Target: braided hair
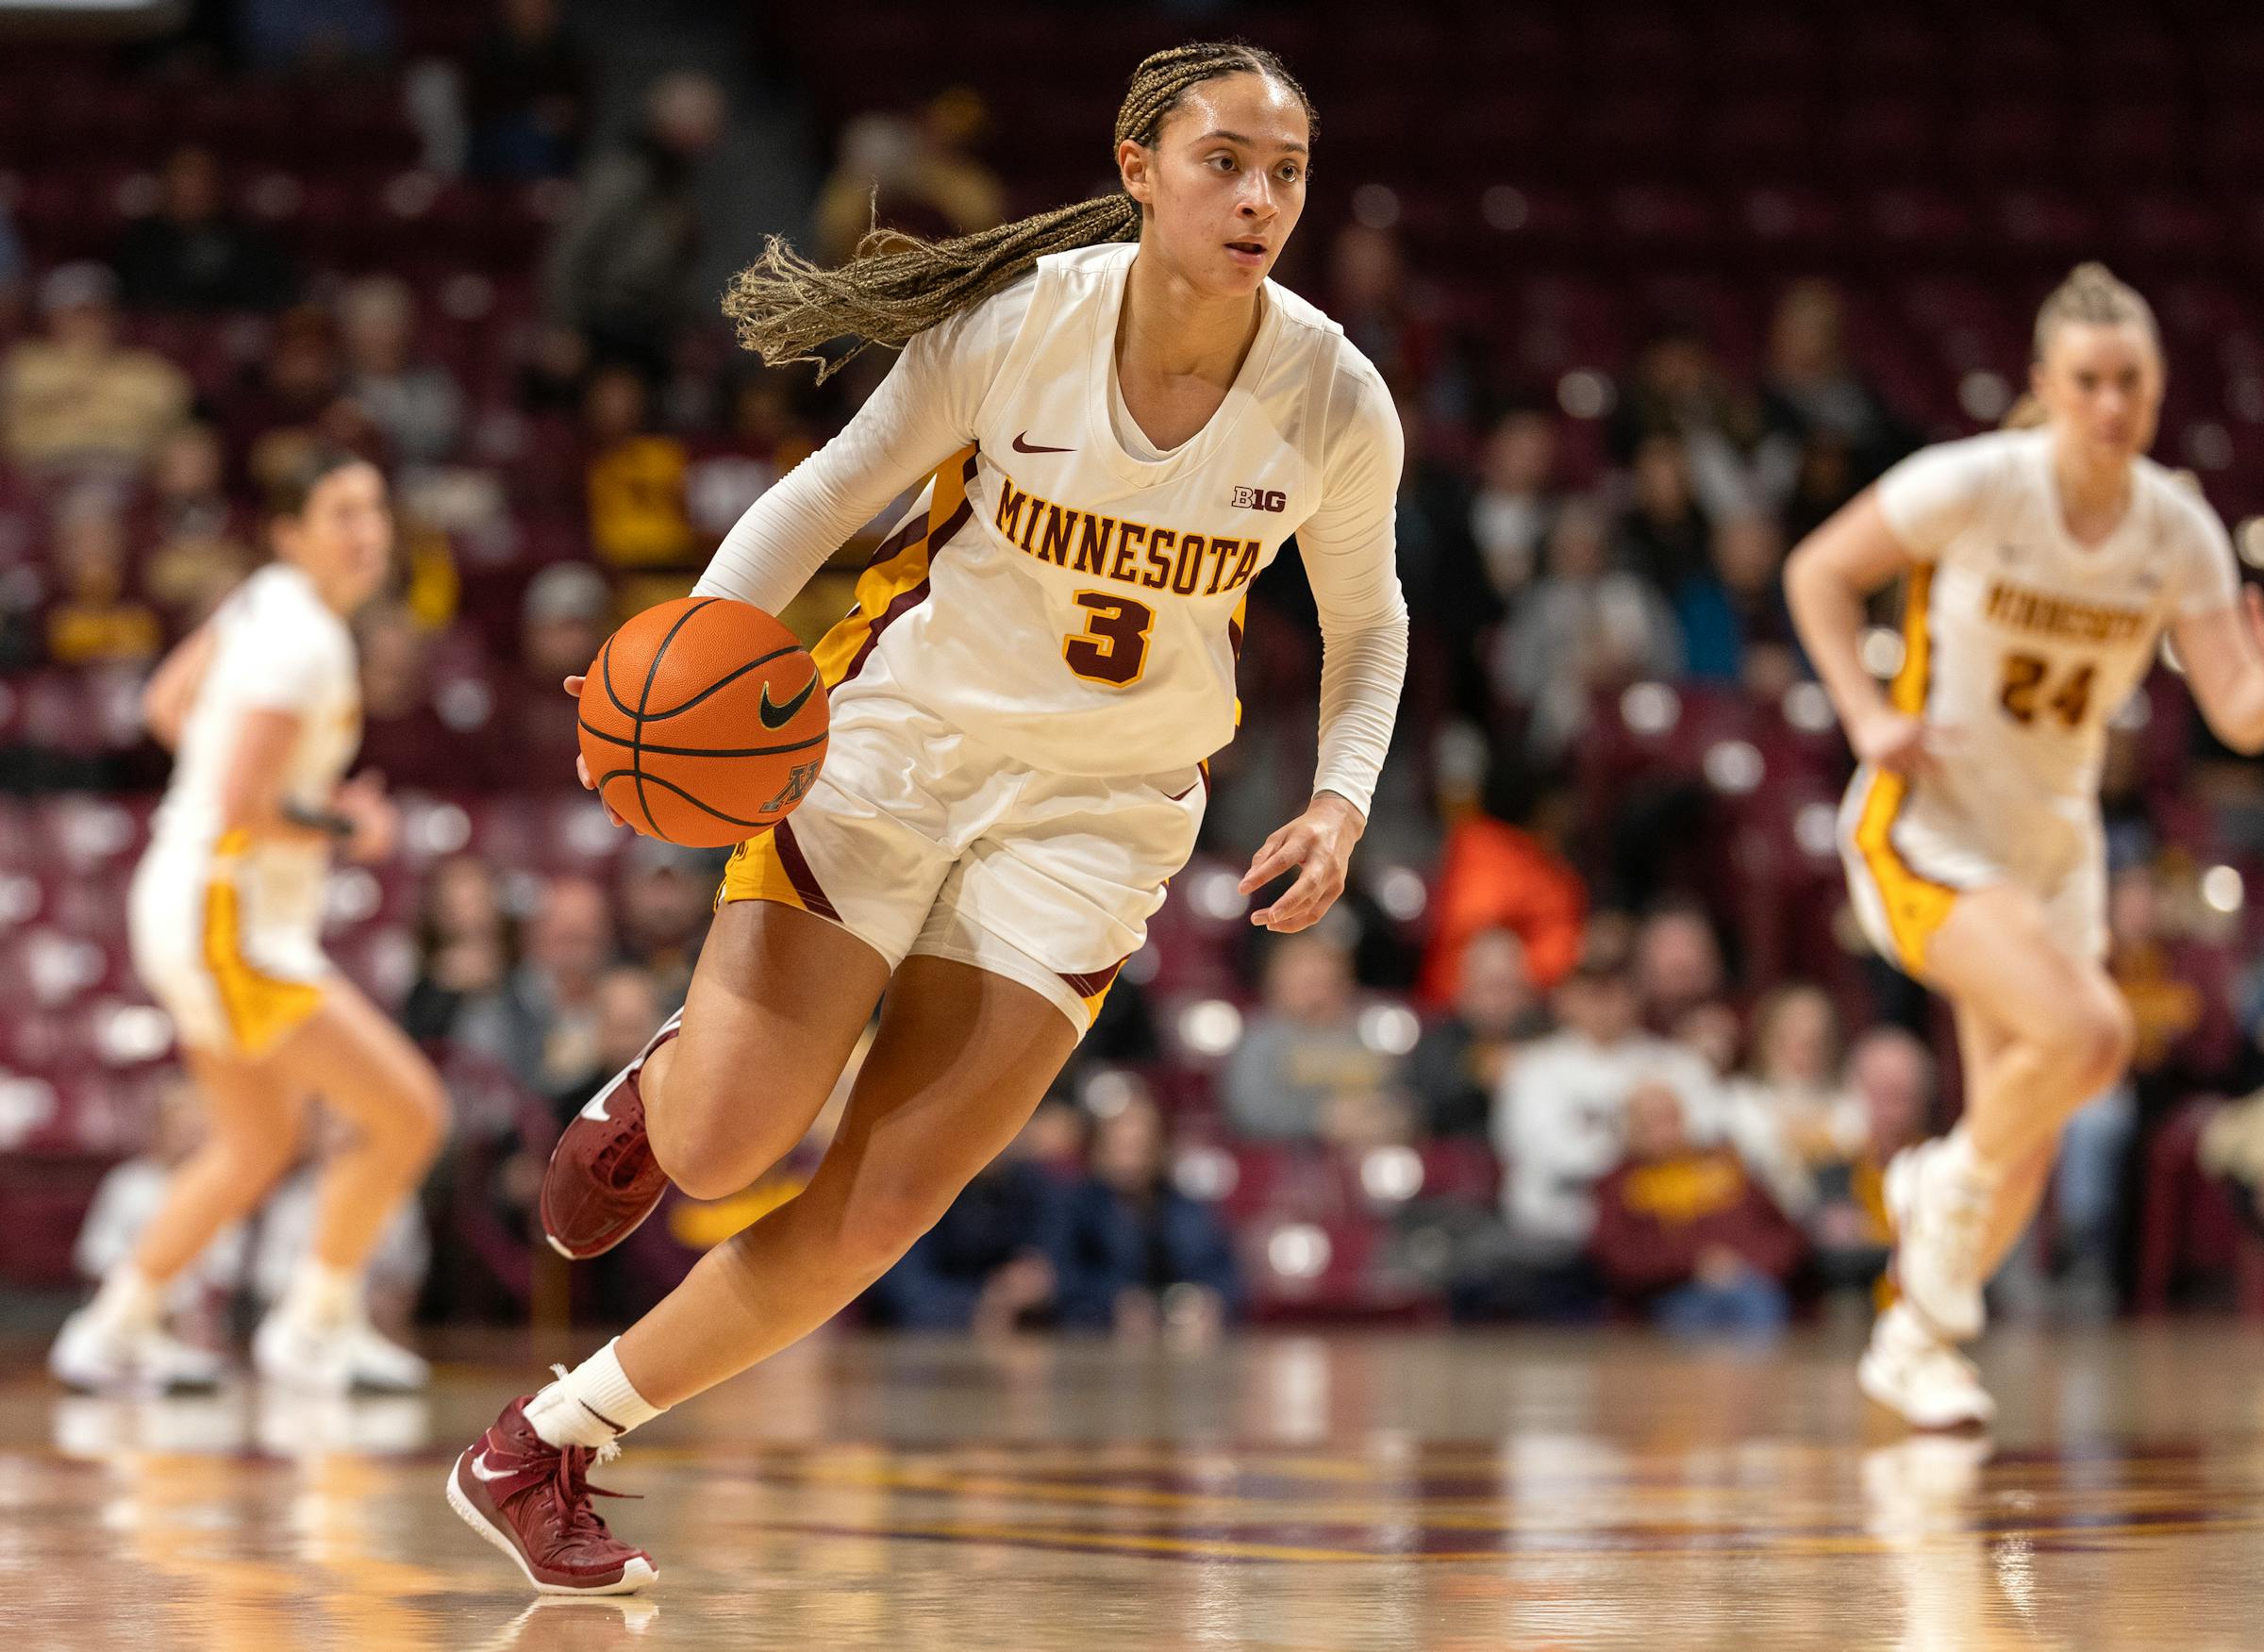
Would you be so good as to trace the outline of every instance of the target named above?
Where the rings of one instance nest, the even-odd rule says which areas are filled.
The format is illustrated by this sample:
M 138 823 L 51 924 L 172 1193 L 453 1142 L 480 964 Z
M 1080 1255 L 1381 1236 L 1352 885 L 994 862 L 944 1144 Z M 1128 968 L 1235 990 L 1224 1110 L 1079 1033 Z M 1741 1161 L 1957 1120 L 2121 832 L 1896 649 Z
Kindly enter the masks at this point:
M 878 227 L 867 235 L 851 262 L 831 270 L 813 263 L 778 236 L 767 236 L 763 255 L 735 276 L 723 300 L 741 344 L 772 366 L 805 360 L 818 362 L 820 382 L 872 343 L 899 348 L 918 334 L 994 294 L 1028 272 L 1041 256 L 1079 247 L 1139 240 L 1142 222 L 1141 206 L 1121 191 L 971 234 L 931 241 Z M 1291 93 L 1316 126 L 1311 99 L 1274 54 L 1239 42 L 1191 43 L 1149 55 L 1135 70 L 1116 119 L 1113 140 L 1153 147 L 1164 122 L 1190 89 L 1205 81 L 1242 73 L 1262 75 Z M 818 347 L 840 337 L 857 340 L 855 349 L 830 360 L 818 355 Z

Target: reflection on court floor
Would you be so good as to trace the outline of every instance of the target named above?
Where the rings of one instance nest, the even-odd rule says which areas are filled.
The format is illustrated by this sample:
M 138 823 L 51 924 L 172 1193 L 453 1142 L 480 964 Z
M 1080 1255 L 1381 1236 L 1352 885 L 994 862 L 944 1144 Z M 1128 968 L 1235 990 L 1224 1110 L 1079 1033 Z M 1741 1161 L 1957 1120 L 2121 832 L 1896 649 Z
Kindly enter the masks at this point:
M 2247 1644 L 2258 1617 L 2264 1385 L 2248 1339 L 2231 1327 L 1992 1339 L 1988 1374 L 2006 1409 L 1994 1439 L 1901 1436 L 1854 1394 L 1845 1343 L 1813 1333 L 1774 1350 L 1692 1350 L 1637 1335 L 1258 1337 L 1207 1352 L 1129 1351 L 1100 1343 L 829 1340 L 798 1350 L 643 1431 L 600 1479 L 641 1497 L 603 1510 L 661 1563 L 658 1589 L 631 1602 L 532 1602 L 516 1576 L 447 1512 L 439 1487 L 452 1454 L 541 1361 L 519 1343 L 464 1344 L 429 1398 L 320 1402 L 237 1388 L 203 1399 L 141 1402 L 59 1396 L 36 1373 L 36 1348 L 11 1349 L 0 1393 L 0 1620 L 38 1631 L 25 1645 L 162 1644 L 169 1647 L 1051 1646 L 1487 1647 L 1540 1644 L 2139 1646 Z

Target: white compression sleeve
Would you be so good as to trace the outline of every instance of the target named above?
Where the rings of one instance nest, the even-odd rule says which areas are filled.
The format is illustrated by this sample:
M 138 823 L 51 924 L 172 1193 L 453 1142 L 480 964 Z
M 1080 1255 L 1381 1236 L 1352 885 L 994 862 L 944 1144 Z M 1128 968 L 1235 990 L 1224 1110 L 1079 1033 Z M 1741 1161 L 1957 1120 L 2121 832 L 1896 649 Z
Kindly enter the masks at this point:
M 1405 446 L 1396 413 L 1381 377 L 1363 361 L 1340 373 L 1326 446 L 1326 492 L 1321 508 L 1297 529 L 1297 541 L 1318 611 L 1323 637 L 1319 752 L 1314 789 L 1340 793 L 1367 815 L 1390 739 L 1408 656 L 1408 619 L 1395 563 L 1395 510 Z

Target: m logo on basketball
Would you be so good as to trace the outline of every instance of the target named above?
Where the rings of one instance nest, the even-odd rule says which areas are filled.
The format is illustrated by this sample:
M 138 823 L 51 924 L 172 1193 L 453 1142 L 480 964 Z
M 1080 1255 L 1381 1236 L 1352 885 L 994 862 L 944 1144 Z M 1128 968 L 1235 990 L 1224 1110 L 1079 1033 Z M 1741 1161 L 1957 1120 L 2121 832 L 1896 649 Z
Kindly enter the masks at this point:
M 1238 485 L 1232 490 L 1231 508 L 1252 509 L 1274 513 L 1280 513 L 1286 510 L 1286 492 L 1279 490 L 1264 490 Z
M 762 806 L 759 813 L 766 815 L 791 808 L 802 799 L 823 767 L 821 762 L 813 761 L 796 766 L 791 770 L 786 784 L 779 793 Z

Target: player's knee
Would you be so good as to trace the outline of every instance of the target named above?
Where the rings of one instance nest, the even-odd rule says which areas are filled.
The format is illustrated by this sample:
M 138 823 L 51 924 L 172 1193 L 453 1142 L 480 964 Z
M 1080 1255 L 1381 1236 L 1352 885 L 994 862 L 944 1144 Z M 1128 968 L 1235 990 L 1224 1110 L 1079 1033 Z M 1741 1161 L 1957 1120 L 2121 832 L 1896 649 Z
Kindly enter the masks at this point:
M 2136 1022 L 2125 999 L 2110 986 L 2102 986 L 2089 1015 L 2090 1029 L 2088 1048 L 2093 1090 L 2104 1090 L 2119 1080 L 2132 1060 L 2136 1046 Z
M 648 1115 L 649 1141 L 659 1166 L 681 1192 L 697 1200 L 724 1199 L 743 1191 L 783 1156 L 783 1148 L 774 1153 L 758 1132 L 717 1109 L 688 1119 L 676 1109 L 674 1123 L 663 1124 L 658 1116 Z
M 429 1079 L 421 1079 L 405 1094 L 392 1118 L 391 1130 L 396 1156 L 414 1164 L 420 1172 L 436 1159 L 445 1137 L 448 1109 L 445 1092 L 436 1076 Z
M 703 1152 L 695 1148 L 687 1156 L 672 1162 L 670 1155 L 657 1155 L 660 1164 L 677 1189 L 691 1198 L 701 1200 L 717 1200 L 730 1197 L 747 1188 L 767 1166 L 748 1169 L 745 1161 L 722 1151 Z
M 799 1139 L 772 1140 L 773 1126 L 765 1116 L 749 1117 L 741 1110 L 704 1105 L 688 1092 L 680 1067 L 672 1080 L 670 1103 L 647 1113 L 648 1139 L 658 1164 L 679 1190 L 697 1199 L 724 1198 L 744 1189 L 788 1153 Z M 775 1117 L 796 1119 L 811 1116 L 816 1109 L 803 1109 L 794 1097 L 774 1097 Z M 774 1111 L 766 1103 L 763 1113 Z
M 2054 1049 L 2078 1075 L 2076 1105 L 2112 1085 L 2125 1070 L 2135 1048 L 2135 1025 L 2127 1004 L 2110 983 L 2098 979 L 2067 995 L 2064 1010 L 2053 1038 Z

